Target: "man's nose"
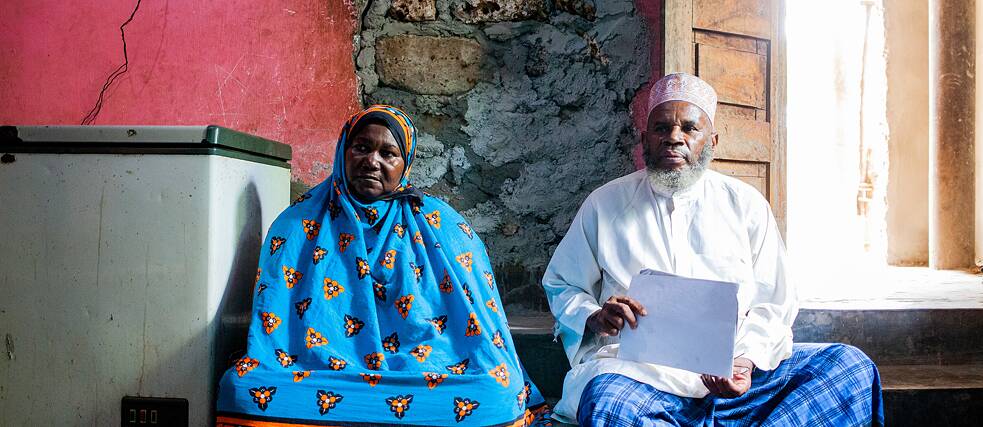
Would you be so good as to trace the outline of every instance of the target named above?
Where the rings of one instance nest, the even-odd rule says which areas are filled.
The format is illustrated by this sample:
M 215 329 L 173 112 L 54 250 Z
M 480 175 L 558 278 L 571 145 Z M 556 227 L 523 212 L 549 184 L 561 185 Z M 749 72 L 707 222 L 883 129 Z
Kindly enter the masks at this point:
M 672 145 L 678 145 L 684 143 L 684 134 L 680 126 L 673 126 L 664 141 L 665 144 Z

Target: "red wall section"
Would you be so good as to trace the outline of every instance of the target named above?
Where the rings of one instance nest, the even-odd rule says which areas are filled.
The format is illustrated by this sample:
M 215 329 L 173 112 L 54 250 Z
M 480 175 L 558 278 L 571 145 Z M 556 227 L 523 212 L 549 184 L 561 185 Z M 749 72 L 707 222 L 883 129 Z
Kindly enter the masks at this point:
M 648 114 L 648 96 L 653 84 L 663 76 L 663 61 L 664 55 L 662 41 L 662 34 L 664 30 L 664 0 L 636 0 L 635 4 L 639 13 L 645 20 L 648 30 L 647 34 L 650 50 L 650 80 L 636 93 L 631 105 L 632 120 L 639 135 L 646 129 Z M 645 168 L 641 144 L 636 144 L 633 149 L 633 159 L 637 171 Z
M 293 175 L 311 186 L 329 174 L 334 144 L 343 121 L 358 108 L 352 52 L 356 18 L 352 0 L 295 1 L 199 0 L 143 0 L 132 22 L 125 27 L 129 68 L 108 91 L 96 125 L 221 125 L 290 144 L 294 148 Z M 95 103 L 105 79 L 123 62 L 123 45 L 118 28 L 131 14 L 137 0 L 18 0 L 0 2 L 0 16 L 5 17 L 0 32 L 0 99 L 4 100 L 0 116 L 1 124 L 79 124 Z

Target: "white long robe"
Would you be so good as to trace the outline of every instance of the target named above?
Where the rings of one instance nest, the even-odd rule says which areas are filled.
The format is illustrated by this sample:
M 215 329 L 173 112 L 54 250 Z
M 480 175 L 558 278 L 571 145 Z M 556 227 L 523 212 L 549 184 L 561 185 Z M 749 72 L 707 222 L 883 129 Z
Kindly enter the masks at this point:
M 645 169 L 606 183 L 588 196 L 553 256 L 543 279 L 543 284 L 556 324 L 555 334 L 561 339 L 572 368 L 565 378 L 562 398 L 554 411 L 560 421 L 574 422 L 583 389 L 592 378 L 603 373 L 618 373 L 649 384 L 662 391 L 685 397 L 704 397 L 709 393 L 697 374 L 667 367 L 617 359 L 618 337 L 600 337 L 585 329 L 585 321 L 612 295 L 626 295 L 631 278 L 645 268 L 686 276 L 738 283 L 738 327 L 734 357 L 747 357 L 760 369 L 771 370 L 791 355 L 792 343 L 791 327 L 798 309 L 795 291 L 786 281 L 785 249 L 770 207 L 760 193 L 748 184 L 709 170 L 691 187 L 673 194 L 661 194 L 652 188 Z M 660 308 L 646 307 L 649 312 Z

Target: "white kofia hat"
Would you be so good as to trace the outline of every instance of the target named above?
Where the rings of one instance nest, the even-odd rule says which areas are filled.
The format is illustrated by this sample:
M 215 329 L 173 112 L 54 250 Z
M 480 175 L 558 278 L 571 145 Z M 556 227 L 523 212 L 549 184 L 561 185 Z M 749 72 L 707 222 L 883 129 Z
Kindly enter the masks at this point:
M 717 103 L 717 95 L 714 89 L 707 83 L 698 77 L 685 73 L 675 73 L 664 76 L 655 83 L 650 91 L 648 107 L 648 111 L 650 115 L 653 109 L 664 102 L 676 100 L 690 102 L 704 111 L 713 124 Z

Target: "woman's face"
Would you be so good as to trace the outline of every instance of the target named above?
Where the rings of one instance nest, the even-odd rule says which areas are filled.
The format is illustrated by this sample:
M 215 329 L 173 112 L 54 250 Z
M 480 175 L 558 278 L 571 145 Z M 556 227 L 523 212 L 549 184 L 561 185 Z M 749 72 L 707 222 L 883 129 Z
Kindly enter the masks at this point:
M 365 202 L 371 202 L 377 200 L 382 196 L 391 192 L 398 187 L 405 168 L 405 164 L 396 141 L 387 127 L 377 124 L 368 124 L 359 133 L 354 135 L 345 150 L 345 171 L 348 187 L 358 200 Z

